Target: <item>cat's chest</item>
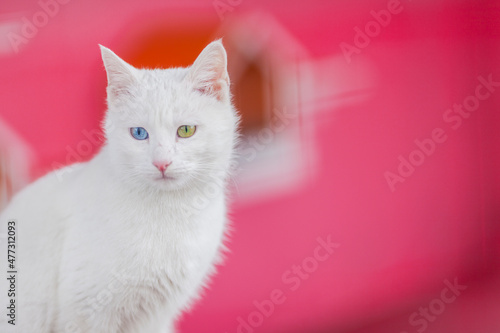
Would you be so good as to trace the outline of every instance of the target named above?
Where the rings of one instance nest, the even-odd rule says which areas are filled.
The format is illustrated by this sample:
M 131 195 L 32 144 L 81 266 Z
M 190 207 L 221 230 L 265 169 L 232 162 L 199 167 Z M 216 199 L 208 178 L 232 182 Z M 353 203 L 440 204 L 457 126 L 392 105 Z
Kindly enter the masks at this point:
M 127 284 L 130 291 L 134 291 L 134 297 L 139 297 L 144 290 L 153 290 L 157 295 L 167 297 L 177 293 L 181 293 L 190 285 L 195 284 L 203 277 L 203 273 L 212 259 L 207 253 L 203 254 L 200 249 L 182 237 L 163 237 L 159 234 L 142 237 L 135 242 L 131 242 L 130 246 L 118 250 L 115 254 L 112 266 L 117 273 L 128 278 Z
M 222 240 L 225 217 L 222 212 L 209 211 L 202 215 L 191 216 L 187 218 L 164 210 L 159 212 L 140 213 L 130 215 L 125 227 L 119 233 L 112 251 L 112 255 L 115 266 L 137 275 L 139 281 L 165 281 L 180 288 L 187 283 L 197 283 L 206 273 L 211 266 L 216 256 Z
M 142 203 L 136 201 L 127 203 L 121 202 L 117 205 L 102 200 L 98 207 L 97 203 L 75 215 L 75 220 L 67 242 L 69 249 L 68 253 L 68 265 L 72 265 L 74 255 L 69 254 L 77 252 L 77 257 L 83 257 L 85 262 L 92 263 L 87 268 L 90 275 L 97 275 L 102 277 L 99 288 L 105 288 L 109 285 L 118 285 L 120 290 L 118 294 L 139 299 L 149 292 L 164 299 L 171 299 L 174 294 L 183 298 L 195 292 L 213 265 L 220 247 L 225 227 L 225 207 L 223 198 L 213 201 L 206 207 L 191 214 L 185 214 L 186 209 Z

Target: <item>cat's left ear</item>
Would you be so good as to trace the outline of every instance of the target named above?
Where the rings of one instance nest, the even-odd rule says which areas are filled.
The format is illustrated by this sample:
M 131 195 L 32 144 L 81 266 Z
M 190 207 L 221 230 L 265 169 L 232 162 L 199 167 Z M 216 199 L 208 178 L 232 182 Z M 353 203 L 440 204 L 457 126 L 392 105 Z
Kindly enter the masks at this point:
M 192 84 L 194 89 L 202 93 L 216 97 L 220 102 L 229 102 L 230 97 L 229 88 L 230 82 L 227 70 L 227 57 L 226 52 L 222 44 L 221 40 L 216 40 L 205 47 L 193 64 L 190 68 L 185 80 L 188 80 Z
M 137 69 L 127 63 L 109 49 L 99 44 L 101 51 L 102 58 L 106 70 L 108 82 L 107 92 L 109 101 L 111 102 L 123 95 L 132 95 L 132 88 L 135 82 L 136 84 Z

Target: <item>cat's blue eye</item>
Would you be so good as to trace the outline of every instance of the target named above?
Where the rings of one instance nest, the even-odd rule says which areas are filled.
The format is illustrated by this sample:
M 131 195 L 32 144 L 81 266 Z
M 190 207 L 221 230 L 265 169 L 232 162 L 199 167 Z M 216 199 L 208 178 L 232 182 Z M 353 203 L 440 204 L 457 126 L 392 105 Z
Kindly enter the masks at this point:
M 144 140 L 148 138 L 148 132 L 142 127 L 132 127 L 131 129 L 130 127 L 130 132 L 133 137 L 138 140 Z

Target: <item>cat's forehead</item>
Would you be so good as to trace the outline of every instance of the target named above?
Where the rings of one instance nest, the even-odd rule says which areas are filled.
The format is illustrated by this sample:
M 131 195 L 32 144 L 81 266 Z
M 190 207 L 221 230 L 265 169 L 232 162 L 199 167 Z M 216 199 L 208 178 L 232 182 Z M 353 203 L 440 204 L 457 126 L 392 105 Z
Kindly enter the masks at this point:
M 140 112 L 135 113 L 136 117 L 147 117 L 149 121 L 154 122 L 170 122 L 175 121 L 177 117 L 197 116 L 196 107 L 193 106 L 197 102 L 193 100 L 193 90 L 184 80 L 188 70 L 187 68 L 176 68 L 172 69 L 164 69 L 142 70 L 136 89 L 137 93 L 136 97 L 140 97 L 135 102 L 141 105 L 135 109 Z
M 165 69 L 143 70 L 142 71 L 138 89 L 148 100 L 154 103 L 160 103 L 163 101 L 167 101 L 171 103 L 182 100 L 183 97 L 186 97 L 186 94 L 190 92 L 184 81 L 187 71 L 185 68 L 179 68 L 177 69 Z
M 141 69 L 140 71 L 141 75 L 140 79 L 141 83 L 149 87 L 156 87 L 173 88 L 177 87 L 183 83 L 184 79 L 188 72 L 188 68 L 172 68 L 168 69 Z

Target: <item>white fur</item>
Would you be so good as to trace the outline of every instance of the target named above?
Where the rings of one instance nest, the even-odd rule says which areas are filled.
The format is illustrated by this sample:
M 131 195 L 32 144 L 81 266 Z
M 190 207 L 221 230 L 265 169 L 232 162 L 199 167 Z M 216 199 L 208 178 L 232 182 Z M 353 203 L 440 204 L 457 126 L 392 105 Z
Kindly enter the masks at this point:
M 226 53 L 220 41 L 210 43 L 190 68 L 145 70 L 133 68 L 108 49 L 100 47 L 108 77 L 108 110 L 104 123 L 106 142 L 100 152 L 90 161 L 48 174 L 20 192 L 0 216 L 3 231 L 9 218 L 17 221 L 18 293 L 16 326 L 19 332 L 142 332 L 174 333 L 174 320 L 196 299 L 219 257 L 226 226 L 226 183 L 237 134 L 238 117 L 230 102 L 229 83 L 226 68 Z M 177 138 L 177 128 L 182 125 L 198 125 L 195 134 L 189 138 Z M 131 137 L 129 127 L 144 127 L 149 133 L 149 139 L 141 141 Z M 159 170 L 152 163 L 156 160 L 167 160 L 171 162 L 165 174 L 173 179 L 163 179 Z M 0 332 L 9 327 L 3 310 L 0 317 Z M 0 290 L 1 309 L 8 302 L 6 291 Z M 2 252 L 7 247 L 3 239 Z

